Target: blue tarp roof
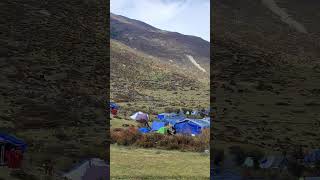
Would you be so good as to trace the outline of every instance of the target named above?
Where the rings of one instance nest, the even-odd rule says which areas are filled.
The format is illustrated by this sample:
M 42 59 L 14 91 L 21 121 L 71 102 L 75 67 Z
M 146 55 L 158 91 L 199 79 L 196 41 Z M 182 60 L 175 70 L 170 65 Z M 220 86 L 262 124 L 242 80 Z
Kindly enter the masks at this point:
M 139 132 L 143 134 L 150 132 L 150 129 L 145 127 L 141 127 L 143 128 L 139 128 Z
M 176 123 L 174 126 L 174 127 L 176 131 L 176 133 L 181 134 L 187 134 L 191 135 L 192 134 L 196 135 L 201 134 L 201 128 L 200 126 L 189 121 L 181 121 L 183 122 Z
M 170 116 L 166 116 L 160 119 L 162 121 L 168 123 L 172 125 L 176 124 L 176 123 L 184 120 L 185 118 L 184 116 L 178 115 L 177 114 Z
M 315 150 L 304 157 L 304 162 L 307 163 L 314 163 L 318 161 L 320 161 L 320 149 L 316 150 Z
M 4 133 L 0 133 L 0 141 L 11 144 L 15 146 L 20 147 L 23 152 L 26 150 L 27 146 L 27 144 L 23 141 L 19 139 L 18 139 L 15 137 Z
M 211 127 L 210 126 L 210 122 L 202 119 L 191 119 L 187 118 L 182 121 L 178 122 L 174 125 L 175 128 L 177 133 L 186 134 L 194 134 L 196 135 L 201 134 L 202 130 L 202 129 Z
M 110 108 L 113 109 L 118 109 L 119 107 L 120 106 L 113 102 L 110 102 Z
M 163 122 L 153 121 L 152 126 L 151 128 L 153 128 L 150 130 L 155 131 L 156 131 L 160 129 L 160 128 L 165 126 L 165 122 Z
M 179 115 L 175 113 L 159 113 L 161 114 L 157 114 L 159 115 L 157 116 L 159 120 L 163 120 L 163 119 L 177 116 Z
M 192 122 L 198 125 L 202 128 L 209 128 L 210 126 L 210 121 L 209 121 L 206 119 L 190 119 L 188 118 L 184 120 Z
M 170 117 L 167 117 L 161 120 L 172 125 L 174 125 L 179 122 L 183 121 L 185 118 L 184 116 L 174 116 Z

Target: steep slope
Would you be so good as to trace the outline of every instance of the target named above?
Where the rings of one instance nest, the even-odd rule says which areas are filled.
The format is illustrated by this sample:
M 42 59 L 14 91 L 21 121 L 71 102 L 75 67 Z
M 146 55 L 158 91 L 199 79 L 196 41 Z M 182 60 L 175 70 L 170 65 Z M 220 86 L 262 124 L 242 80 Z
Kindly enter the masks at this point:
M 278 0 L 274 2 L 292 18 L 306 27 L 307 33 L 301 32 L 284 21 L 261 1 L 250 0 L 236 1 L 226 0 L 224 1 L 214 1 L 214 10 L 215 14 L 214 21 L 214 57 L 212 63 L 214 77 L 211 88 L 215 93 L 217 113 L 217 118 L 213 130 L 215 141 L 221 144 L 240 144 L 248 146 L 260 147 L 271 150 L 278 149 L 294 150 L 295 145 L 303 145 L 309 148 L 319 147 L 319 113 L 320 107 L 319 103 L 320 75 L 319 71 L 320 55 L 319 34 L 319 23 L 316 22 L 318 2 L 314 1 L 294 1 Z M 309 13 L 303 13 L 310 10 L 315 14 L 315 18 Z
M 185 106 L 184 105 L 194 106 L 196 104 L 203 104 L 203 99 L 206 99 L 205 104 L 209 105 L 208 98 L 209 98 L 208 91 L 208 83 L 199 81 L 197 77 L 193 77 L 182 69 L 178 69 L 171 65 L 162 61 L 158 58 L 146 54 L 140 51 L 131 48 L 122 43 L 115 40 L 111 40 L 111 99 L 112 99 L 118 102 L 135 102 L 139 101 L 140 106 L 145 104 L 142 102 L 149 102 L 156 107 L 170 106 L 173 101 L 175 105 Z M 190 103 L 187 97 L 182 98 L 182 94 L 188 94 L 197 92 L 198 90 L 203 93 L 198 93 L 199 99 Z M 208 94 L 206 98 L 205 98 L 204 94 Z M 193 94 L 193 97 L 198 95 Z
M 183 35 L 175 32 L 171 32 L 160 30 L 142 22 L 124 17 L 119 15 L 111 14 L 110 24 L 111 26 L 111 38 L 119 41 L 123 43 L 132 48 L 136 49 L 145 53 L 151 55 L 160 59 L 167 63 L 171 63 L 179 68 L 183 67 L 188 69 L 190 71 L 194 71 L 198 76 L 202 76 L 209 77 L 209 70 L 210 43 L 198 37 Z M 191 62 L 189 58 L 191 56 L 205 71 L 195 65 Z
M 76 0 L 64 1 L 60 0 L 54 1 L 41 1 L 5 0 L 0 3 L 1 28 L 0 43 L 1 41 L 0 54 L 0 131 L 14 135 L 26 141 L 28 145 L 27 151 L 24 157 L 25 173 L 34 175 L 37 179 L 44 176 L 41 165 L 48 158 L 53 160 L 56 171 L 64 171 L 70 168 L 77 160 L 90 157 L 99 157 L 104 158 L 106 153 L 105 143 L 106 132 L 105 128 L 106 122 L 105 110 L 107 74 L 108 61 L 107 63 L 108 52 L 105 38 L 107 34 L 105 28 L 106 17 L 105 12 L 108 8 L 104 1 L 86 1 Z

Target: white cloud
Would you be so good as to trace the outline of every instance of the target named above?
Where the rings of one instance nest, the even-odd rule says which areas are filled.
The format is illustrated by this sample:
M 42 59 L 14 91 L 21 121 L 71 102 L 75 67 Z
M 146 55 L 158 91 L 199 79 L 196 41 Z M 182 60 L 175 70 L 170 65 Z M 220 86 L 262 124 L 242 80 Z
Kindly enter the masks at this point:
M 206 40 L 210 40 L 210 1 L 208 0 L 143 0 L 111 0 L 111 12 L 117 14 L 125 16 L 130 18 L 139 20 L 147 23 L 160 29 L 171 31 L 175 31 L 183 34 L 199 36 Z

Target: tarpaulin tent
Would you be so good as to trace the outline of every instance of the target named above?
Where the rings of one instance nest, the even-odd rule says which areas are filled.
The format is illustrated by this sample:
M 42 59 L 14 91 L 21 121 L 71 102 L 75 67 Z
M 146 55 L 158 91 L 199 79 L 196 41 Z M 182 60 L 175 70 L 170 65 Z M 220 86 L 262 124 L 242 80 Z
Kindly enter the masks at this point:
M 177 123 L 178 122 L 180 122 L 184 120 L 185 118 L 184 116 L 176 115 L 172 116 L 165 117 L 165 118 L 160 121 L 162 121 L 168 124 L 173 125 Z
M 285 166 L 287 164 L 287 160 L 284 156 L 280 155 L 271 155 L 269 156 L 268 156 L 264 158 L 260 161 L 260 168 L 264 169 L 273 168 L 279 168 Z
M 199 119 L 189 119 L 187 118 L 182 121 L 178 122 L 174 125 L 175 130 L 176 128 L 176 133 L 185 134 L 196 135 L 201 134 L 202 130 L 210 127 L 210 123 L 206 121 Z
M 139 132 L 143 134 L 145 134 L 151 131 L 149 130 L 151 129 L 144 127 L 140 128 L 139 127 Z
M 178 115 L 175 113 L 161 113 L 157 115 L 157 118 L 160 120 L 165 120 L 163 119 L 170 117 L 174 117 Z
M 117 109 L 118 110 L 119 109 L 119 105 L 115 104 L 117 103 L 111 102 L 110 103 L 110 109 Z
M 211 122 L 210 117 L 205 117 L 207 118 L 200 119 L 204 122 L 207 123 L 207 124 L 210 128 L 210 124 Z
M 193 110 L 191 113 L 191 115 L 198 115 L 198 111 L 197 110 Z
M 154 121 L 152 122 L 151 131 L 156 131 L 165 126 L 165 122 L 162 122 Z
M 166 127 L 162 127 L 155 132 L 162 134 L 166 134 L 168 130 L 168 128 Z
M 316 150 L 315 150 L 308 154 L 304 157 L 304 162 L 308 164 L 310 164 L 320 161 L 320 149 Z
M 100 159 L 96 158 L 91 158 L 93 159 L 86 160 L 81 163 L 72 169 L 68 172 L 62 175 L 69 180 L 91 180 L 96 179 L 107 180 L 108 174 L 108 169 L 109 167 L 106 162 Z
M 0 133 L 0 165 L 8 165 L 9 168 L 18 168 L 22 165 L 21 164 L 23 158 L 23 154 L 26 150 L 27 146 L 27 144 L 21 140 L 16 138 L 16 137 L 3 133 Z M 21 150 L 20 152 L 16 151 L 12 151 L 12 148 L 17 148 Z M 16 157 L 12 159 L 11 157 Z
M 205 118 L 206 119 L 185 119 L 199 125 L 201 128 L 210 128 L 210 120 L 209 120 Z
M 0 143 L 3 144 L 9 144 L 16 147 L 20 148 L 23 151 L 21 152 L 25 152 L 26 148 L 27 148 L 27 144 L 23 141 L 15 137 L 4 133 L 0 133 Z
M 132 119 L 138 121 L 148 121 L 149 117 L 148 114 L 144 113 L 139 111 L 139 112 L 134 113 L 132 116 L 129 117 Z

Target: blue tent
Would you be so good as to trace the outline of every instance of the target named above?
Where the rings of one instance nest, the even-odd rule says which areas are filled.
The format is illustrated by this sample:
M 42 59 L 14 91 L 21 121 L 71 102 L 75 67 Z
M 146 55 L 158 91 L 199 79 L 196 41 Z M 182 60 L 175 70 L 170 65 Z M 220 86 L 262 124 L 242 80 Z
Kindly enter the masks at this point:
M 170 117 L 174 117 L 178 115 L 175 113 L 160 113 L 162 114 L 158 114 L 157 118 L 160 120 L 163 120 Z
M 115 104 L 117 103 L 111 102 L 110 103 L 110 108 L 113 109 L 119 109 L 119 105 Z
M 202 120 L 208 123 L 209 123 L 210 126 L 210 117 L 205 117 L 207 118 L 203 118 Z
M 165 122 L 163 122 L 153 121 L 152 125 L 151 129 L 152 127 L 151 131 L 156 131 L 160 129 L 160 128 L 165 126 Z
M 176 114 L 174 115 L 173 115 L 165 117 L 162 119 L 160 120 L 162 121 L 169 124 L 173 125 L 177 123 L 178 122 L 182 121 L 186 118 L 183 116 L 181 116 Z
M 198 125 L 202 128 L 210 128 L 210 120 L 209 120 L 206 118 L 202 119 L 185 119 L 187 120 Z
M 145 134 L 151 131 L 150 130 L 149 128 L 141 127 L 143 128 L 139 128 L 139 132 L 143 134 Z
M 175 130 L 176 128 L 176 133 L 187 134 L 192 134 L 196 135 L 201 134 L 202 130 L 202 129 L 211 127 L 210 126 L 210 123 L 204 120 L 198 119 L 185 119 L 185 120 L 178 122 L 174 125 Z
M 15 146 L 21 148 L 21 149 L 24 153 L 27 147 L 27 144 L 21 140 L 17 139 L 16 137 L 12 136 L 9 135 L 4 133 L 0 133 L 0 142 L 7 143 Z
M 316 150 L 315 150 L 304 157 L 304 162 L 307 163 L 314 163 L 318 161 L 320 161 L 320 149 Z

